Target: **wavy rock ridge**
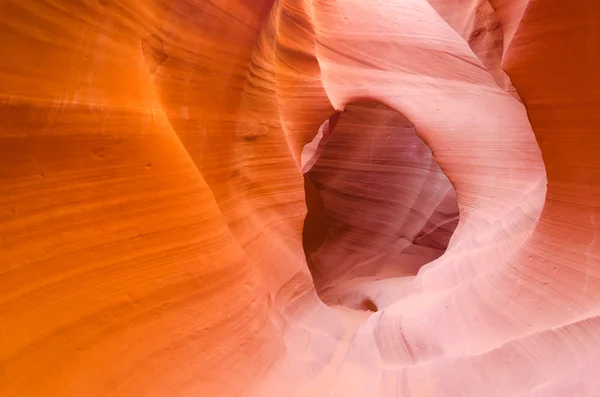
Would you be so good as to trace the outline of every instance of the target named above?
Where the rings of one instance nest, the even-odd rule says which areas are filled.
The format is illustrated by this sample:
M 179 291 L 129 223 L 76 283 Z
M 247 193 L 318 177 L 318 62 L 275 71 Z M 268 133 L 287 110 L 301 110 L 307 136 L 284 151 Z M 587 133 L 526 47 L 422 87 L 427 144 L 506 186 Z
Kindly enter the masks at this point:
M 590 1 L 532 0 L 276 0 L 124 0 L 4 0 L 0 2 L 0 380 L 1 396 L 474 396 L 599 396 L 600 384 L 595 370 L 600 364 L 600 273 L 596 218 L 600 201 L 600 146 L 594 130 L 600 121 L 599 36 L 600 6 Z

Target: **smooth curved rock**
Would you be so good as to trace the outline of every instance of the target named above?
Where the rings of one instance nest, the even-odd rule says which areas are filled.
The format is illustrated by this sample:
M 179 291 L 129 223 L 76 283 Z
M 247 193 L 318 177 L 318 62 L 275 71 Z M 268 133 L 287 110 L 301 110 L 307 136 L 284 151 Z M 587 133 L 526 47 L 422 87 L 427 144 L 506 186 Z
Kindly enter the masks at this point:
M 600 363 L 598 210 L 600 191 L 598 123 L 600 5 L 549 0 L 381 0 L 224 0 L 125 1 L 7 0 L 0 2 L 0 341 L 0 396 L 293 396 L 530 396 L 599 396 L 600 388 L 596 370 Z M 395 166 L 409 162 L 422 179 L 447 177 L 454 191 L 459 220 L 450 240 L 432 230 L 452 211 L 441 211 L 437 200 L 449 186 L 437 183 L 402 197 L 398 171 L 388 189 L 377 176 L 374 188 L 360 181 L 359 164 L 375 164 L 378 157 Z M 353 269 L 376 251 L 391 258 L 397 240 L 380 238 L 392 229 L 446 251 L 414 264 L 384 260 L 360 273 L 347 272 L 342 284 L 333 264 L 311 263 L 317 247 L 323 252 L 344 249 L 342 268 Z M 382 110 L 406 130 L 368 157 L 359 142 L 378 142 Z M 337 223 L 366 224 L 369 233 L 342 233 L 311 214 L 334 214 Z M 331 200 L 330 187 L 369 195 L 368 206 L 354 199 Z M 409 221 L 406 210 L 432 214 L 429 223 Z M 377 216 L 344 216 L 345 209 L 371 209 Z M 387 198 L 387 207 L 372 204 L 377 191 Z M 359 129 L 356 116 L 364 117 L 367 128 Z M 410 150 L 402 139 L 422 144 Z

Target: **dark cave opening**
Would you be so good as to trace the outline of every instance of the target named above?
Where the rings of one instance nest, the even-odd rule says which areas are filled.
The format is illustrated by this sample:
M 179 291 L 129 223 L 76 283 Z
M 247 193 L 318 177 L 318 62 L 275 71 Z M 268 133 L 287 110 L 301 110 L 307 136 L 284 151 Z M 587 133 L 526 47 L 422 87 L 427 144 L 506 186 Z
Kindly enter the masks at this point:
M 458 223 L 459 216 L 456 194 L 452 185 L 435 160 L 429 148 L 417 134 L 414 127 L 402 114 L 376 101 L 358 101 L 347 105 L 343 113 L 336 113 L 323 123 L 315 139 L 305 147 L 302 155 L 307 211 L 303 232 L 303 245 L 308 265 L 320 298 L 328 305 L 340 305 L 360 310 L 377 311 L 377 288 L 373 285 L 379 280 L 414 276 L 420 268 L 443 254 Z

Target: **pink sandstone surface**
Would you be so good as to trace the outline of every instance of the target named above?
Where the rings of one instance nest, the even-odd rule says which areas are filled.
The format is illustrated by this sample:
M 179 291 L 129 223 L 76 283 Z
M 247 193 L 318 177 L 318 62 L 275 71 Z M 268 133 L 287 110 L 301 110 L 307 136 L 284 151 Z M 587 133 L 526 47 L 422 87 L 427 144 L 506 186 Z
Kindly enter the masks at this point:
M 0 0 L 0 397 L 160 396 L 257 397 L 600 397 L 600 242 L 598 238 L 600 197 L 600 3 L 590 0 L 80 0 Z

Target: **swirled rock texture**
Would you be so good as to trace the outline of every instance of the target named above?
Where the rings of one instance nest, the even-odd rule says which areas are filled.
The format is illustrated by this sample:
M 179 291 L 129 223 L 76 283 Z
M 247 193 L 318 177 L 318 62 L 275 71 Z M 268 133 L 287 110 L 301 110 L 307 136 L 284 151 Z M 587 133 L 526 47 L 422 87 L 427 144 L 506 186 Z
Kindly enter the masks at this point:
M 600 393 L 600 269 L 597 215 L 600 204 L 600 111 L 600 4 L 591 1 L 535 0 L 135 0 L 1 0 L 0 5 L 0 395 L 8 397 L 180 396 L 287 397 L 440 396 L 597 397 Z

